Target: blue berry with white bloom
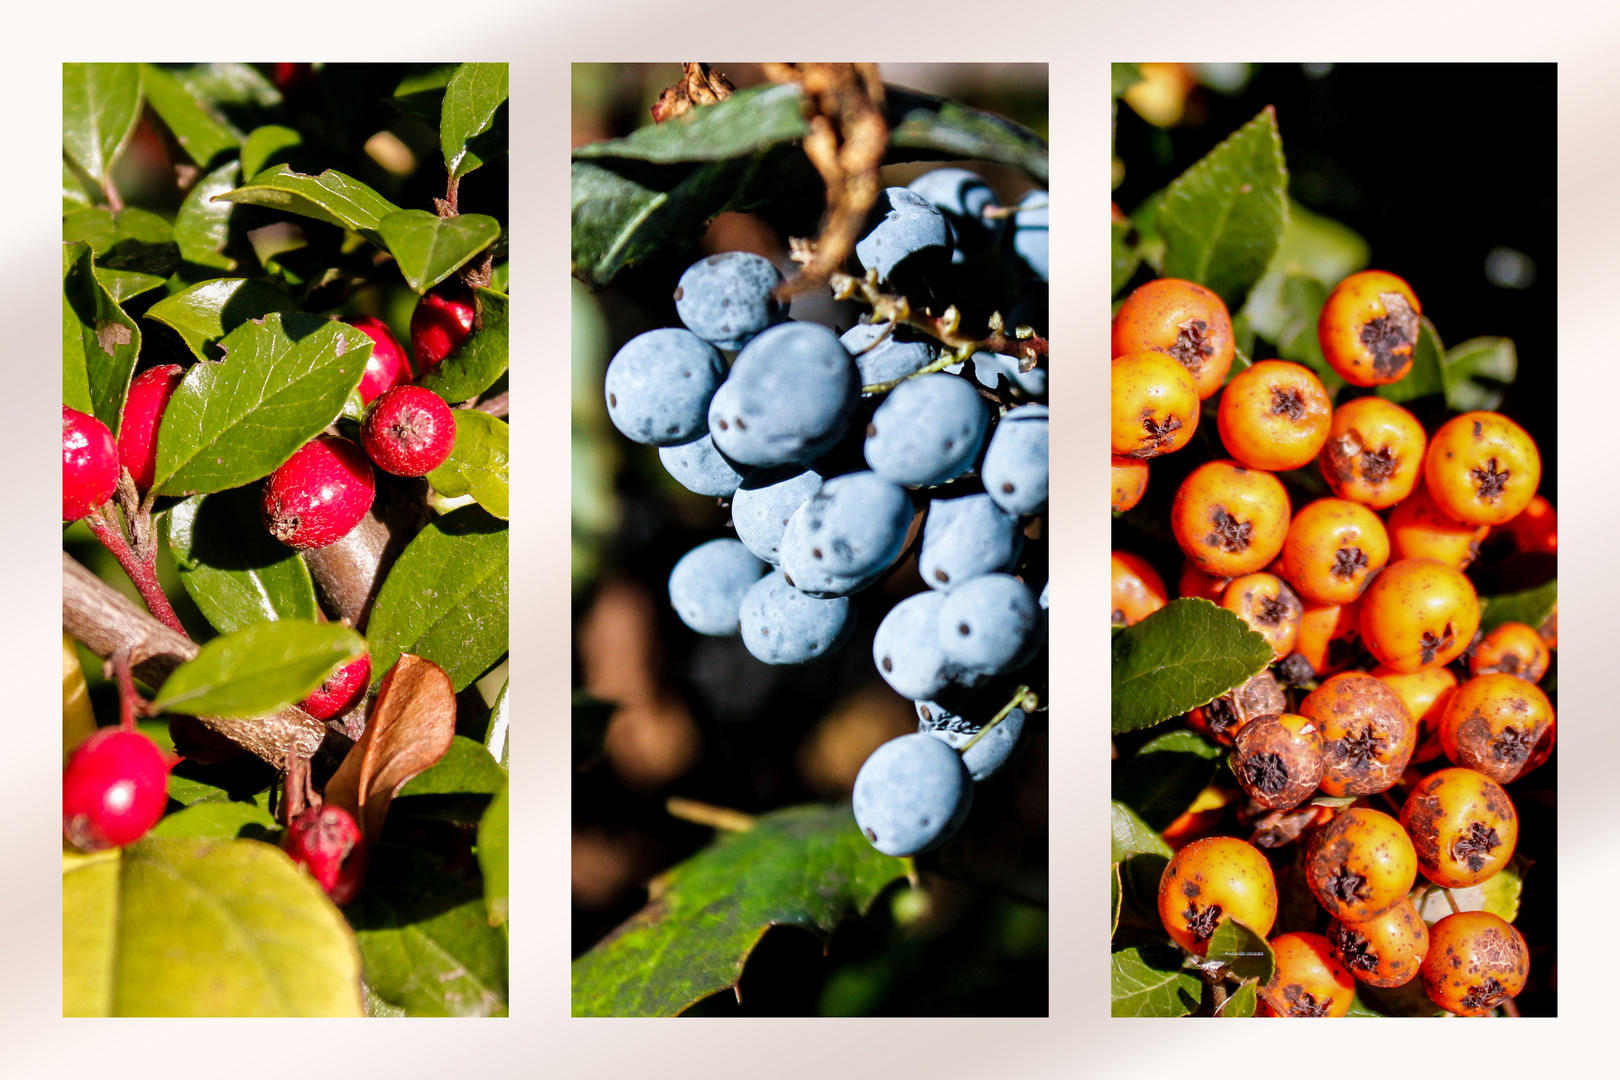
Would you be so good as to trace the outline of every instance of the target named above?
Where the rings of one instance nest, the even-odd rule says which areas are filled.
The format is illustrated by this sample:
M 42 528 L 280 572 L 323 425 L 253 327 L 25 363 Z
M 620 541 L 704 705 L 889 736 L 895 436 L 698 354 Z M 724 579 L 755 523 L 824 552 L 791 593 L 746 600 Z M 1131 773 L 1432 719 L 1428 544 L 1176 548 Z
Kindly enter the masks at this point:
M 717 539 L 700 545 L 690 551 L 677 562 L 669 578 L 669 592 L 672 605 L 684 623 L 698 633 L 715 636 L 728 636 L 738 633 L 741 607 L 744 597 L 769 568 L 735 539 Z
M 792 515 L 819 490 L 824 478 L 812 468 L 795 465 L 750 469 L 735 491 L 731 507 L 732 521 L 739 539 L 757 556 L 774 565 L 781 564 L 780 546 L 784 532 Z
M 868 219 L 867 229 L 855 246 L 856 255 L 863 269 L 877 271 L 880 281 L 911 280 L 938 269 L 950 260 L 951 245 L 944 215 L 924 197 L 903 187 L 889 187 L 880 195 Z
M 1007 574 L 990 574 L 970 579 L 943 595 L 937 611 L 937 632 L 941 649 L 950 662 L 968 670 L 993 674 L 1008 672 L 1028 660 L 1040 642 L 1041 612 L 1035 594 L 1020 580 Z
M 685 329 L 667 328 L 645 332 L 627 342 L 611 360 L 605 376 L 605 391 L 610 419 L 625 436 L 640 444 L 656 446 L 676 445 L 696 439 L 707 431 L 710 403 L 726 375 L 723 359 L 713 346 Z
M 842 435 L 860 399 L 859 374 L 854 362 L 832 329 L 815 323 L 789 322 L 768 328 L 749 341 L 738 355 L 729 374 L 708 405 L 708 427 L 717 447 L 734 461 L 756 467 L 809 462 L 834 445 Z
M 1024 544 L 1017 517 L 1000 508 L 986 493 L 931 500 L 925 521 L 918 568 L 926 584 L 937 590 L 948 591 L 956 585 L 981 575 L 1011 570 Z
M 804 664 L 835 651 L 847 642 L 854 630 L 855 614 L 848 598 L 820 599 L 809 596 L 789 584 L 779 569 L 756 581 L 743 598 L 740 609 L 741 632 L 744 645 L 753 656 L 766 663 L 776 665 Z
M 890 326 L 887 322 L 856 324 L 842 335 L 839 340 L 853 356 L 858 366 L 862 387 L 890 383 L 919 371 L 940 359 L 941 349 L 938 343 L 903 326 L 898 326 L 885 335 Z
M 882 571 L 900 555 L 914 514 L 909 493 L 871 472 L 858 472 L 832 477 L 791 517 L 781 543 L 781 566 L 797 582 L 820 573 L 855 579 Z
M 1048 439 L 1049 408 L 1041 404 L 1028 404 L 1013 409 L 1004 415 L 992 435 L 980 469 L 980 475 L 988 494 L 1004 509 L 1017 515 L 1032 515 L 1044 508 L 1047 502 L 1049 477 Z
M 878 476 L 900 486 L 921 486 L 941 484 L 967 473 L 976 463 L 990 425 L 990 407 L 970 382 L 953 375 L 935 373 L 911 378 L 897 386 L 877 408 L 869 424 L 864 449 L 866 461 Z
M 1026 194 L 1019 203 L 1008 234 L 1014 267 L 1026 276 L 1044 281 L 1049 280 L 1049 191 L 1035 190 Z
M 867 759 L 857 775 L 852 796 L 854 814 L 858 825 L 875 849 L 892 856 L 912 856 L 943 844 L 959 829 L 971 808 L 973 789 L 971 778 L 959 755 L 943 743 L 924 733 L 901 736 L 882 745 Z
M 723 498 L 731 497 L 743 479 L 744 474 L 715 447 L 711 436 L 706 433 L 700 438 L 687 443 L 659 448 L 660 461 L 671 476 L 689 490 L 701 495 Z
M 977 738 L 961 755 L 964 765 L 975 782 L 983 781 L 996 772 L 1012 759 L 1022 740 L 1026 725 L 1026 715 L 1023 709 L 1014 708 L 1000 722 Z
M 953 242 L 952 263 L 959 263 L 995 246 L 1004 231 L 1005 219 L 990 214 L 1000 209 L 999 200 L 988 184 L 977 174 L 961 168 L 942 168 L 925 173 L 910 184 L 909 189 L 925 198 L 944 214 Z
M 693 264 L 683 273 L 674 295 L 677 313 L 688 330 L 719 348 L 731 351 L 739 350 L 756 334 L 787 318 L 787 305 L 776 299 L 775 290 L 783 281 L 782 275 L 768 259 L 748 252 L 732 251 L 710 256 Z
M 941 647 L 938 631 L 940 607 L 946 594 L 929 590 L 906 598 L 890 610 L 880 624 L 874 637 L 873 655 L 880 674 L 899 694 L 915 701 L 932 699 L 949 686 L 958 669 L 948 658 Z

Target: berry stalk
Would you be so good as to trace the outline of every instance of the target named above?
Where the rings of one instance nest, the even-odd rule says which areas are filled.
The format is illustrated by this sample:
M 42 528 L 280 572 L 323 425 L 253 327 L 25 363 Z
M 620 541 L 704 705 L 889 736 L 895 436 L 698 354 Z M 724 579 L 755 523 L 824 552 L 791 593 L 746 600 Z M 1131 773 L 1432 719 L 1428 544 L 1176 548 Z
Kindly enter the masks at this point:
M 140 545 L 144 550 L 138 554 L 128 542 L 121 527 L 116 524 L 116 515 L 111 522 L 103 513 L 104 509 L 91 512 L 84 520 L 94 536 L 114 557 L 135 585 L 150 612 L 166 626 L 189 641 L 189 636 L 180 622 L 157 578 L 155 545 L 150 543 Z

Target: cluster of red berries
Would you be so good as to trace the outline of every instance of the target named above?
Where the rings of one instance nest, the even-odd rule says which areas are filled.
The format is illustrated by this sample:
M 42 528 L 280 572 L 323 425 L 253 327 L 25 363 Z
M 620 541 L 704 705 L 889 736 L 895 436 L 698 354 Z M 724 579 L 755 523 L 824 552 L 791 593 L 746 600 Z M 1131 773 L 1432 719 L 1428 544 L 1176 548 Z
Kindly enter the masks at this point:
M 1260 991 L 1262 1015 L 1345 1015 L 1358 982 L 1393 988 L 1419 975 L 1433 1003 L 1459 1015 L 1485 1015 L 1524 988 L 1529 955 L 1519 931 L 1492 913 L 1464 910 L 1427 927 L 1409 895 L 1420 872 L 1433 889 L 1482 884 L 1509 864 L 1517 843 L 1518 817 L 1506 787 L 1548 759 L 1557 733 L 1553 707 L 1538 685 L 1556 645 L 1556 616 L 1540 629 L 1509 622 L 1480 637 L 1481 601 L 1465 571 L 1492 528 L 1524 550 L 1556 554 L 1556 514 L 1538 490 L 1542 465 L 1536 443 L 1522 427 L 1494 411 L 1463 412 L 1428 434 L 1413 413 L 1379 396 L 1334 399 L 1310 367 L 1281 360 L 1260 361 L 1228 378 L 1235 352 L 1229 312 L 1218 296 L 1193 282 L 1159 278 L 1130 293 L 1114 318 L 1112 349 L 1113 510 L 1126 511 L 1142 500 L 1151 459 L 1187 447 L 1210 397 L 1225 456 L 1188 472 L 1173 497 L 1170 528 L 1184 556 L 1178 595 L 1207 598 L 1238 614 L 1270 644 L 1277 667 L 1187 716 L 1189 726 L 1232 748 L 1230 767 L 1244 796 L 1238 821 L 1254 830 L 1252 838 L 1166 836 L 1181 846 L 1160 882 L 1159 915 L 1180 946 L 1202 956 L 1218 923 L 1230 917 L 1265 937 L 1277 917 L 1277 892 L 1271 864 L 1259 848 L 1303 839 L 1303 876 L 1329 920 L 1325 933 L 1288 933 L 1272 939 L 1276 974 Z M 1412 287 L 1391 273 L 1367 271 L 1347 277 L 1330 293 L 1317 326 L 1323 358 L 1352 388 L 1392 384 L 1411 370 L 1422 310 Z M 1144 558 L 1114 552 L 1112 622 L 1131 625 L 1169 602 L 1163 579 Z M 1331 495 L 1294 510 L 1278 473 L 1316 461 Z M 1403 797 L 1398 819 L 1362 803 L 1366 796 Z M 1417 767 L 1443 757 L 1451 764 L 1427 774 Z M 1286 686 L 1303 688 L 1295 708 Z M 1331 804 L 1301 806 L 1321 793 Z

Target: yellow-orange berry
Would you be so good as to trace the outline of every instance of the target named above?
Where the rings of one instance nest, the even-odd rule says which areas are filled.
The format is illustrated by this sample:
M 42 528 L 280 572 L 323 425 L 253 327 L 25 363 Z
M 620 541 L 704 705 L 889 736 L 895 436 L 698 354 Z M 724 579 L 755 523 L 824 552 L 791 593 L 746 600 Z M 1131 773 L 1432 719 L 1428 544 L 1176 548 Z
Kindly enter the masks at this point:
M 1411 287 L 1397 275 L 1369 269 L 1345 278 L 1332 290 L 1319 315 L 1318 336 L 1325 360 L 1341 377 L 1355 386 L 1372 386 L 1394 382 L 1405 376 L 1410 368 L 1420 327 L 1421 305 Z
M 1557 517 L 1555 509 L 1545 497 L 1538 494 L 1531 501 L 1524 511 L 1500 527 L 1500 533 L 1508 538 L 1516 550 L 1522 552 L 1553 555 L 1557 554 Z
M 1206 954 L 1210 938 L 1221 921 L 1233 919 L 1263 937 L 1269 933 L 1277 914 L 1277 894 L 1274 874 L 1264 855 L 1251 845 L 1235 838 L 1219 836 L 1191 842 L 1172 857 L 1161 879 L 1158 896 L 1158 910 L 1165 929 L 1176 943 L 1186 950 L 1201 956 Z
M 1425 455 L 1424 482 L 1439 509 L 1454 520 L 1470 525 L 1502 525 L 1527 509 L 1539 486 L 1541 471 L 1540 453 L 1534 441 L 1522 427 L 1497 412 L 1469 412 L 1450 419 L 1435 434 Z
M 1332 916 L 1349 922 L 1364 922 L 1394 907 L 1410 891 L 1417 874 L 1416 856 L 1410 839 L 1395 818 L 1372 809 L 1350 808 L 1316 831 L 1307 845 L 1305 860 L 1306 881 L 1323 908 Z
M 1283 575 L 1304 599 L 1317 604 L 1347 604 L 1358 600 L 1369 582 L 1384 568 L 1389 558 L 1389 539 L 1382 521 L 1364 504 L 1328 497 L 1306 505 L 1291 520 L 1283 548 Z
M 1348 1014 L 1354 997 L 1355 981 L 1352 975 L 1334 955 L 1327 938 L 1314 933 L 1295 932 L 1280 935 L 1270 941 L 1275 963 L 1272 977 L 1258 992 L 1273 1014 L 1280 1017 L 1342 1017 Z
M 1122 512 L 1135 508 L 1145 493 L 1149 476 L 1147 461 L 1116 455 L 1111 458 L 1112 497 L 1111 506 L 1112 512 Z
M 1144 558 L 1129 552 L 1114 551 L 1111 560 L 1112 582 L 1112 604 L 1111 621 L 1113 625 L 1133 625 L 1164 606 L 1169 601 L 1161 576 Z
M 1422 558 L 1437 560 L 1458 570 L 1465 569 L 1478 556 L 1480 545 L 1491 529 L 1485 525 L 1475 526 L 1456 521 L 1438 507 L 1425 486 L 1420 483 L 1413 493 L 1390 511 L 1386 527 L 1390 539 L 1391 557 L 1395 560 Z
M 1433 760 L 1443 753 L 1439 738 L 1439 724 L 1445 707 L 1458 684 L 1457 676 L 1446 666 L 1435 667 L 1404 674 L 1379 664 L 1369 673 L 1390 686 L 1399 695 L 1409 714 L 1418 725 L 1418 736 L 1411 763 L 1418 764 Z
M 1357 642 L 1359 638 L 1359 601 L 1345 605 L 1319 604 L 1304 601 L 1299 630 L 1295 641 L 1294 654 L 1309 663 L 1315 676 L 1324 677 L 1348 668 L 1358 655 Z
M 1437 770 L 1416 785 L 1402 807 L 1400 821 L 1413 843 L 1421 874 L 1443 888 L 1466 888 L 1492 878 L 1512 859 L 1518 835 L 1518 818 L 1511 799 L 1501 785 L 1479 772 L 1464 767 Z
M 1290 516 L 1290 501 L 1280 481 L 1272 473 L 1248 468 L 1233 460 L 1219 459 L 1199 466 L 1183 480 L 1172 503 L 1171 528 L 1184 554 L 1204 572 L 1216 577 L 1233 577 L 1262 570 L 1281 552 Z
M 1504 785 L 1526 774 L 1549 755 L 1556 736 L 1554 713 L 1547 695 L 1534 684 L 1515 676 L 1504 674 L 1483 674 L 1470 679 L 1457 688 L 1448 702 L 1440 724 L 1440 738 L 1445 754 L 1454 764 L 1473 769 Z
M 1189 559 L 1184 558 L 1181 572 L 1179 576 L 1177 594 L 1181 597 L 1199 597 L 1219 603 L 1225 588 L 1231 579 L 1227 577 L 1217 577 L 1204 573 Z
M 1185 445 L 1196 429 L 1200 413 L 1200 401 L 1192 378 L 1182 366 L 1171 358 L 1157 352 L 1138 352 L 1113 359 L 1111 367 L 1111 434 L 1113 454 L 1144 459 L 1171 452 Z
M 1254 468 L 1279 471 L 1302 467 L 1315 458 L 1327 440 L 1333 405 L 1319 378 L 1306 366 L 1285 361 L 1269 360 L 1257 363 L 1233 377 L 1222 393 L 1217 417 L 1220 438 L 1230 456 Z
M 1466 911 L 1445 916 L 1430 929 L 1430 946 L 1421 966 L 1424 988 L 1433 1003 L 1455 1014 L 1465 1016 L 1484 1016 L 1523 990 L 1528 975 L 1529 955 L 1525 940 L 1515 928 L 1496 915 L 1483 911 Z
M 1416 740 L 1416 727 L 1399 696 L 1391 687 L 1364 672 L 1346 671 L 1327 678 L 1300 703 L 1299 713 L 1314 720 L 1319 727 L 1325 765 L 1320 785 L 1324 793 L 1334 797 L 1374 794 L 1395 786 L 1409 763 Z
M 1538 684 L 1550 665 L 1550 650 L 1535 629 L 1523 623 L 1505 622 L 1490 631 L 1475 647 L 1469 661 L 1471 673 L 1475 675 L 1497 673 L 1515 675 Z
M 1335 495 L 1379 510 L 1391 506 L 1409 496 L 1421 477 L 1427 442 L 1422 425 L 1409 411 L 1380 397 L 1370 396 L 1349 401 L 1334 410 L 1326 442 L 1319 457 L 1320 471 Z
M 1430 943 L 1428 928 L 1410 899 L 1404 898 L 1389 910 L 1364 922 L 1347 922 L 1337 919 L 1330 921 L 1327 937 L 1336 957 L 1358 981 L 1385 988 L 1404 985 L 1418 975 L 1421 963 Z
M 1380 663 L 1398 672 L 1412 672 L 1445 664 L 1462 654 L 1471 642 L 1480 622 L 1480 605 L 1472 583 L 1459 571 L 1431 559 L 1408 559 L 1390 564 L 1367 589 L 1361 603 L 1361 634 L 1363 643 Z
M 1241 617 L 1271 645 L 1275 658 L 1280 659 L 1292 653 L 1302 611 L 1300 600 L 1284 581 L 1274 575 L 1261 572 L 1231 579 L 1222 595 L 1221 606 Z
M 1152 350 L 1171 356 L 1184 366 L 1194 379 L 1200 399 L 1212 397 L 1224 382 L 1236 351 L 1228 310 L 1218 295 L 1201 285 L 1180 279 L 1160 278 L 1138 287 L 1123 301 L 1112 325 L 1112 355 L 1117 357 L 1136 352 Z

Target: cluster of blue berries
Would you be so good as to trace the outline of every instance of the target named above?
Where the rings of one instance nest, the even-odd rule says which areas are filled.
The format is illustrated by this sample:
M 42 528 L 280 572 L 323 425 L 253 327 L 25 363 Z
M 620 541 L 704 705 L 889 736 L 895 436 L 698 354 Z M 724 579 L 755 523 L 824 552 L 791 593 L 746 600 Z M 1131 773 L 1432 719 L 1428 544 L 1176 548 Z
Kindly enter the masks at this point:
M 876 630 L 873 649 L 877 670 L 894 689 L 916 703 L 919 731 L 884 743 L 861 768 L 853 792 L 854 816 L 873 846 L 890 855 L 913 855 L 940 845 L 960 827 L 971 806 L 974 784 L 998 770 L 1019 746 L 1034 685 L 1045 684 L 1046 592 L 1042 560 L 1024 560 L 1025 531 L 1048 504 L 1048 433 L 1045 370 L 1021 371 L 1018 357 L 964 349 L 951 353 L 925 333 L 887 322 L 860 323 L 841 335 L 818 323 L 791 320 L 777 293 L 782 274 L 763 256 L 733 251 L 707 257 L 684 271 L 674 297 L 683 328 L 654 329 L 627 342 L 609 363 L 605 388 L 610 418 L 628 439 L 658 448 L 663 467 L 688 490 L 729 501 L 735 536 L 704 542 L 677 561 L 669 580 L 670 602 L 686 626 L 705 635 L 739 635 L 751 655 L 768 664 L 805 664 L 840 649 L 855 632 L 853 597 L 902 564 L 921 525 L 916 564 L 926 588 L 892 607 Z M 1004 324 L 1015 327 L 1021 311 L 1046 309 L 1048 193 L 1036 190 L 1008 213 L 984 179 L 964 169 L 942 168 L 884 192 L 855 248 L 856 259 L 891 294 L 928 297 L 951 265 L 998 259 L 1022 290 Z

